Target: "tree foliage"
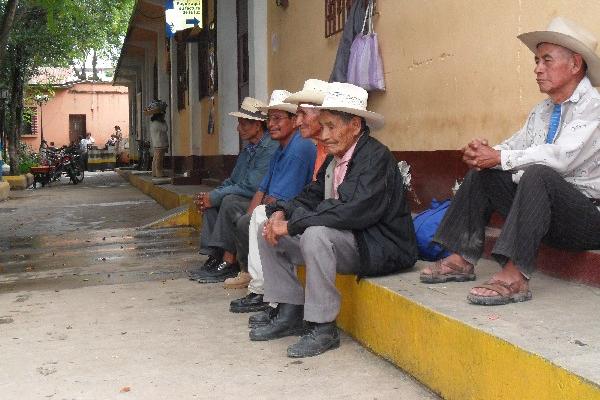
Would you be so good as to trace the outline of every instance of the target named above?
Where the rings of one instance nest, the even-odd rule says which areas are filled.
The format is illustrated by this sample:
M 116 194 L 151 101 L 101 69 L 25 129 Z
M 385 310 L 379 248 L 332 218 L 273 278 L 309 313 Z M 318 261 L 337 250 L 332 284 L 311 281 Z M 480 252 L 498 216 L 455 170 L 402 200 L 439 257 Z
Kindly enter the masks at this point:
M 17 152 L 20 127 L 23 115 L 23 96 L 27 82 L 34 76 L 39 67 L 47 66 L 54 67 L 65 67 L 74 64 L 75 60 L 83 59 L 93 50 L 99 55 L 115 59 L 122 40 L 127 28 L 127 23 L 135 0 L 19 0 L 13 23 L 6 39 L 6 56 L 1 60 L 0 71 L 0 84 L 10 89 L 10 97 L 8 105 L 7 128 L 10 143 L 11 171 L 15 171 L 18 160 Z M 0 0 L 0 9 L 6 14 L 9 0 Z

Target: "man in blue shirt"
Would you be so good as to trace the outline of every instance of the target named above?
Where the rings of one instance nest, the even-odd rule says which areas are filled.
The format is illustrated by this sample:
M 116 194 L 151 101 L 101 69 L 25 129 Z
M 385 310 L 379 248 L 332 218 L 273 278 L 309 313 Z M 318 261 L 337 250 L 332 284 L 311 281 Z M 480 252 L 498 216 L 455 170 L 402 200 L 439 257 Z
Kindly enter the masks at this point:
M 260 108 L 268 113 L 267 121 L 270 137 L 280 143 L 271 160 L 268 171 L 264 177 L 252 199 L 246 208 L 243 204 L 233 205 L 229 213 L 229 226 L 235 226 L 234 233 L 237 261 L 245 267 L 247 263 L 248 247 L 248 232 L 250 219 L 253 212 L 264 212 L 264 205 L 269 204 L 277 200 L 285 200 L 293 198 L 312 180 L 312 173 L 316 156 L 316 150 L 314 145 L 310 140 L 302 138 L 295 124 L 296 105 L 282 102 L 290 93 L 284 90 L 274 90 L 271 96 L 269 106 Z M 219 282 L 236 275 L 237 268 L 233 265 L 227 266 L 222 264 L 217 270 L 207 271 L 201 275 L 197 281 L 206 283 Z M 259 310 L 263 309 L 262 295 L 257 295 L 261 298 L 256 301 Z
M 235 252 L 235 245 L 233 237 L 233 228 L 227 224 L 226 216 L 232 208 L 242 207 L 247 208 L 263 177 L 267 171 L 271 157 L 278 148 L 278 142 L 272 140 L 265 126 L 266 115 L 257 109 L 266 105 L 255 99 L 248 97 L 243 101 L 239 111 L 230 113 L 230 115 L 238 118 L 238 125 L 237 129 L 241 139 L 248 143 L 240 152 L 231 176 L 218 187 L 209 192 L 200 193 L 196 195 L 195 202 L 202 214 L 203 221 L 200 238 L 200 254 L 209 255 L 208 259 L 202 267 L 191 274 L 193 280 L 202 270 L 215 270 L 222 262 L 224 251 Z

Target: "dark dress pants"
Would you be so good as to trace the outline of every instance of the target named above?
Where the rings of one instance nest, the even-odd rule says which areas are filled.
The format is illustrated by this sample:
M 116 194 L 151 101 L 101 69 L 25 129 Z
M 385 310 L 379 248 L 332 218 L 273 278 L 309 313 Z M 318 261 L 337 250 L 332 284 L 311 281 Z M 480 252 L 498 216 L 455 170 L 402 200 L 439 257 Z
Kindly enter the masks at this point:
M 234 239 L 237 221 L 241 216 L 245 215 L 250 199 L 236 195 L 227 195 L 222 201 L 220 207 L 215 207 L 204 210 L 203 219 L 200 237 L 200 253 L 218 258 L 222 257 L 223 251 L 236 252 L 235 240 Z
M 512 181 L 512 173 L 504 171 L 496 170 L 469 171 L 437 231 L 433 240 L 453 252 L 462 255 L 467 261 L 476 264 L 484 249 L 485 228 L 494 210 L 506 218 L 500 235 L 492 251 L 494 258 L 503 265 L 510 259 L 527 275 L 535 269 L 535 261 L 540 243 L 543 242 L 554 247 L 572 250 L 600 249 L 600 212 L 591 200 L 551 168 L 539 164 L 526 168 L 517 186 Z

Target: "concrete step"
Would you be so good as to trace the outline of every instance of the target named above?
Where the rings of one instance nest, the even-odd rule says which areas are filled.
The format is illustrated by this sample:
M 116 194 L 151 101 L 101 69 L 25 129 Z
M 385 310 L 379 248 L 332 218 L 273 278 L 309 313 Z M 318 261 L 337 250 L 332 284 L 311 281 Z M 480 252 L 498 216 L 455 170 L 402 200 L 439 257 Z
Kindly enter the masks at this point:
M 419 270 L 428 264 L 420 261 L 412 271 L 392 276 L 356 281 L 356 276 L 337 276 L 337 285 L 342 295 L 342 309 L 337 320 L 338 325 L 366 347 L 406 371 L 445 399 L 536 399 L 561 400 L 600 399 L 600 339 L 598 335 L 600 324 L 596 311 L 600 289 L 553 278 L 540 273 L 535 274 L 531 287 L 534 296 L 532 301 L 499 307 L 481 307 L 468 304 L 465 297 L 474 282 L 426 285 L 419 282 Z M 168 208 L 171 203 L 189 204 L 192 194 L 207 188 L 166 185 L 159 187 L 152 184 L 147 177 L 123 175 L 133 184 Z M 477 267 L 478 283 L 486 280 L 498 269 L 497 263 L 483 259 Z M 491 240 L 498 231 L 492 229 L 487 233 Z M 187 211 L 198 215 L 190 206 Z
M 365 346 L 403 369 L 445 399 L 600 399 L 600 336 L 600 321 L 597 310 L 600 289 L 556 279 L 537 273 L 531 281 L 532 301 L 498 307 L 485 307 L 470 305 L 465 298 L 474 282 L 427 285 L 419 282 L 419 270 L 428 264 L 420 261 L 414 270 L 393 276 L 363 280 L 358 284 L 354 276 L 338 276 L 338 285 L 343 297 L 342 311 L 338 319 L 338 324 Z M 497 264 L 484 259 L 477 267 L 478 283 L 487 280 L 497 269 Z

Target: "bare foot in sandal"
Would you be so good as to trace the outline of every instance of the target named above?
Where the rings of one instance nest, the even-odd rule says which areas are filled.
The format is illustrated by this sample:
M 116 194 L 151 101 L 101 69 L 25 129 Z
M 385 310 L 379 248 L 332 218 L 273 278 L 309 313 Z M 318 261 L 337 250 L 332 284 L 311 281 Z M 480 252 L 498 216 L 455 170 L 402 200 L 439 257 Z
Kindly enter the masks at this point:
M 474 266 L 468 262 L 461 256 L 457 254 L 451 254 L 451 255 L 427 267 L 421 271 L 420 278 L 421 282 L 428 283 L 442 283 L 452 281 L 468 281 L 477 279 L 474 273 Z
M 529 282 L 523 275 L 515 264 L 509 261 L 500 272 L 495 274 L 486 282 L 482 285 L 477 286 L 471 289 L 467 298 L 471 303 L 481 305 L 501 305 L 513 302 L 520 302 L 530 300 L 532 296 L 529 290 Z

